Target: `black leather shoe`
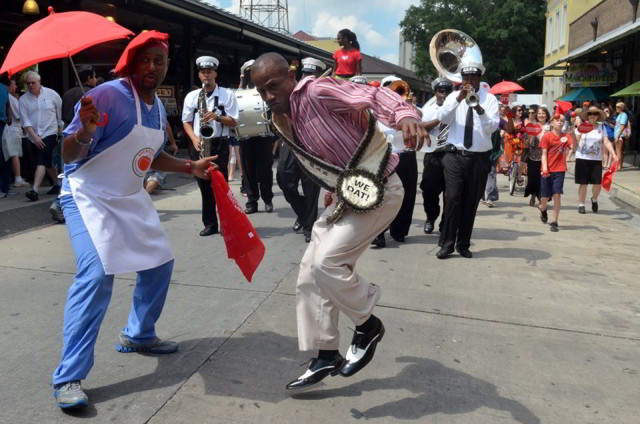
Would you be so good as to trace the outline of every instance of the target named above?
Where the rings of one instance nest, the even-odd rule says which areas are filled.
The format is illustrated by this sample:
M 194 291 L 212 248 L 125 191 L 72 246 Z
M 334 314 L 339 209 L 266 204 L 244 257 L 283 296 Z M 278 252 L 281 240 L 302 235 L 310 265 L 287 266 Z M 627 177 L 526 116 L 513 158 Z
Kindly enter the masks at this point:
M 292 228 L 295 233 L 299 232 L 301 229 L 302 231 L 303 226 L 297 219 Z
M 353 376 L 370 362 L 374 355 L 377 343 L 381 341 L 385 332 L 385 328 L 380 319 L 376 317 L 377 323 L 373 330 L 367 333 L 362 333 L 355 330 L 352 342 L 343 364 L 339 371 L 342 376 L 347 377 Z
M 311 234 L 305 234 L 304 237 L 305 237 L 305 241 L 306 243 L 310 243 L 311 239 Z
M 330 360 L 314 358 L 310 360 L 310 365 L 306 372 L 295 380 L 286 385 L 286 389 L 300 389 L 308 387 L 318 383 L 329 375 L 333 376 L 337 375 L 344 361 L 344 359 L 339 353 Z
M 272 203 L 265 203 L 265 211 L 268 213 L 272 213 L 274 208 Z
M 592 198 L 591 201 L 592 212 L 597 213 L 599 208 L 598 206 L 598 202 Z
M 441 248 L 437 253 L 436 255 L 438 259 L 444 259 L 448 257 L 448 256 L 454 252 L 453 248 L 448 248 L 450 249 L 445 248 Z
M 462 257 L 467 258 L 472 258 L 472 253 L 469 249 L 457 248 L 456 249 L 456 250 Z
M 405 237 L 403 236 L 393 236 L 392 234 L 392 237 L 396 242 L 403 243 L 405 242 Z
M 250 205 L 252 206 L 247 206 L 245 209 L 245 214 L 252 214 L 257 212 L 258 210 L 257 206 L 255 205 Z
M 25 195 L 30 201 L 37 201 L 39 197 L 38 192 L 37 192 L 33 189 L 26 192 Z
M 430 234 L 433 232 L 434 228 L 434 223 L 430 221 L 426 221 L 424 227 L 424 233 L 426 234 Z
M 198 234 L 201 236 L 208 236 L 213 235 L 218 233 L 219 231 L 218 229 L 212 226 L 207 226 Z
M 378 248 L 384 248 L 386 245 L 386 240 L 383 232 L 382 234 L 380 234 L 373 240 L 371 244 Z

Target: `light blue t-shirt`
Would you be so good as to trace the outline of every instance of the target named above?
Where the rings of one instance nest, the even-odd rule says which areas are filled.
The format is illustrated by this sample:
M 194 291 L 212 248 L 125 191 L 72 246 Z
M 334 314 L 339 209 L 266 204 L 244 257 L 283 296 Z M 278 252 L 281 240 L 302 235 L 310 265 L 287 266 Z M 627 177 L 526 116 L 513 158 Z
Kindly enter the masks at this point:
M 7 109 L 7 103 L 9 102 L 8 93 L 8 87 L 2 83 L 0 83 L 0 121 L 6 123 L 7 123 L 8 119 L 6 111 Z
M 621 126 L 623 125 L 627 125 L 628 123 L 628 117 L 626 113 L 624 112 L 620 112 L 616 118 L 615 132 L 615 136 L 616 140 L 619 136 L 621 131 Z
M 108 116 L 108 123 L 104 126 L 98 126 L 93 136 L 93 141 L 87 157 L 77 162 L 64 165 L 64 172 L 63 191 L 70 192 L 67 177 L 77 170 L 86 162 L 120 141 L 130 133 L 134 127 L 137 119 L 134 95 L 128 82 L 121 80 L 115 80 L 100 85 L 91 90 L 86 94 L 91 96 L 93 103 L 102 117 L 105 112 Z M 151 110 L 140 98 L 141 117 L 142 125 L 149 128 L 160 129 L 160 114 L 164 122 L 165 136 L 164 145 L 157 152 L 155 157 L 159 156 L 167 142 L 168 138 L 166 128 L 167 115 L 162 103 L 155 100 Z M 78 111 L 80 107 L 79 101 L 74 108 L 74 117 L 71 123 L 64 130 L 65 137 L 73 134 L 83 127 L 79 117 Z

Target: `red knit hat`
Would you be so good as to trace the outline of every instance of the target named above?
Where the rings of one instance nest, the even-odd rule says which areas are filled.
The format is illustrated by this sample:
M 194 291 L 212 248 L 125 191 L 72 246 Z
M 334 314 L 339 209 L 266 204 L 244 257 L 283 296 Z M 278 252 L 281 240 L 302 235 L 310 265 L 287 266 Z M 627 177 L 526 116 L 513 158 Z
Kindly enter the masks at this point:
M 168 34 L 153 30 L 144 32 L 135 37 L 128 45 L 122 54 L 115 68 L 115 73 L 122 76 L 126 76 L 130 75 L 131 71 L 129 67 L 132 63 L 135 56 L 138 50 L 149 45 L 156 44 L 168 52 L 169 46 L 168 42 L 169 36 Z

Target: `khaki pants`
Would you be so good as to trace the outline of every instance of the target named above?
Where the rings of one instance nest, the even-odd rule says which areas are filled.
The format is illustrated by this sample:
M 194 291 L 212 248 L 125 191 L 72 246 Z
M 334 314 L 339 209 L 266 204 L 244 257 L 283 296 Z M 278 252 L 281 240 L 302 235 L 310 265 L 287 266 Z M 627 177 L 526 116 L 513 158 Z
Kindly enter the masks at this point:
M 400 178 L 394 174 L 386 182 L 384 202 L 376 209 L 361 215 L 347 210 L 335 224 L 327 224 L 327 219 L 335 209 L 335 201 L 319 218 L 314 224 L 311 241 L 303 257 L 297 282 L 296 301 L 299 347 L 300 351 L 319 350 L 336 350 L 339 346 L 338 318 L 340 310 L 357 325 L 363 324 L 370 316 L 380 296 L 380 287 L 368 282 L 355 272 L 356 261 L 369 246 L 372 240 L 386 228 L 396 216 L 401 206 L 404 193 Z

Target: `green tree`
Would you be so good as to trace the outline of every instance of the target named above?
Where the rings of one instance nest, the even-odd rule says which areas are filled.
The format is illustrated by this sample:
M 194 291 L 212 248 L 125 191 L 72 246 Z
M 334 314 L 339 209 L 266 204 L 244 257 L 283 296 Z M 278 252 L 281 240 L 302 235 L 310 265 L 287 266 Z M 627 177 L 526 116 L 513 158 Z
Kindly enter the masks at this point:
M 470 35 L 478 44 L 482 52 L 486 72 L 482 79 L 492 85 L 503 80 L 516 81 L 519 77 L 543 66 L 545 33 L 545 22 L 546 2 L 542 0 L 421 0 L 420 6 L 410 6 L 400 24 L 403 38 L 415 44 L 417 73 L 421 76 L 434 78 L 437 74 L 429 56 L 429 44 L 432 37 L 442 29 L 458 29 Z M 540 92 L 542 87 L 542 77 L 531 77 L 520 84 L 529 91 Z

